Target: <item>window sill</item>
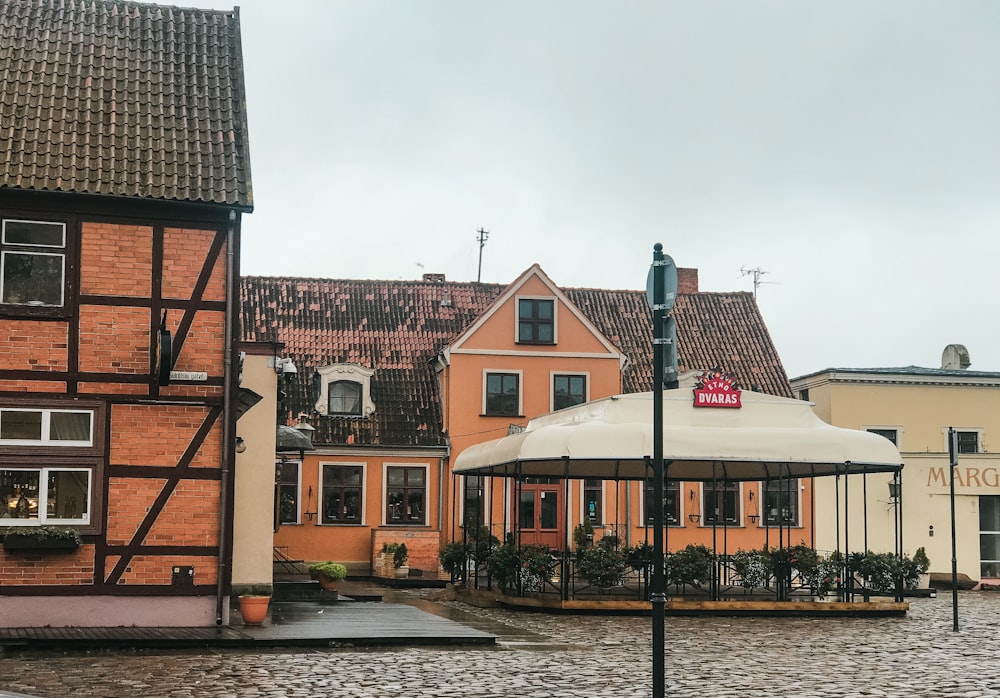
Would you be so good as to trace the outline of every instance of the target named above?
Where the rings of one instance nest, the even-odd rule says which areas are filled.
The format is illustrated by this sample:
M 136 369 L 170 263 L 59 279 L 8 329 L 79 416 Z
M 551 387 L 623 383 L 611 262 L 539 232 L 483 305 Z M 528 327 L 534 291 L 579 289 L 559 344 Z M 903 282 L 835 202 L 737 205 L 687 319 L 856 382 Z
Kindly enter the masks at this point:
M 526 419 L 525 415 L 515 414 L 503 414 L 481 413 L 480 417 L 496 418 L 517 419 Z

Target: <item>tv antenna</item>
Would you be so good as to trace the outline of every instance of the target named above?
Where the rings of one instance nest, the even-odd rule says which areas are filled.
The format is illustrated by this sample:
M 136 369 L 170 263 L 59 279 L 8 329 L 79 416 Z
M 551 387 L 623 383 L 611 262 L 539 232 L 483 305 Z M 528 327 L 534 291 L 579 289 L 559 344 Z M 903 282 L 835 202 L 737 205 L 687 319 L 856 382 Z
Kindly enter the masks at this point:
M 477 283 L 480 283 L 481 279 L 481 272 L 483 248 L 489 236 L 489 232 L 480 227 L 477 232 L 477 239 L 479 243 L 479 258 L 477 276 Z
M 757 290 L 760 285 L 764 283 L 778 283 L 776 282 L 767 282 L 761 281 L 761 277 L 766 274 L 768 274 L 768 272 L 758 267 L 751 268 L 741 267 L 741 277 L 751 276 L 753 281 L 753 295 L 755 302 L 757 298 Z

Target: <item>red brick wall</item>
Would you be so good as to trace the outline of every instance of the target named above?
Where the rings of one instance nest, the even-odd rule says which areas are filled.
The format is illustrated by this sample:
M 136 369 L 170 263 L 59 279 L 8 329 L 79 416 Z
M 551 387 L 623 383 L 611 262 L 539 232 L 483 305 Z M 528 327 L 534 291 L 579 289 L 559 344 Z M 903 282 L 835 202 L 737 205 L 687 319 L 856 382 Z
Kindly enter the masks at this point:
M 192 556 L 136 556 L 130 562 L 121 578 L 121 584 L 144 585 L 171 585 L 173 566 L 194 566 L 194 584 L 199 585 L 215 585 L 217 578 L 216 558 Z M 113 556 L 106 559 L 105 580 L 121 558 Z
M 82 228 L 81 257 L 81 293 L 91 295 L 149 297 L 151 292 L 152 246 L 152 228 L 147 226 L 121 225 L 106 223 L 83 223 Z
M 72 553 L 61 553 L 57 555 L 34 553 L 7 553 L 0 546 L 0 587 L 19 585 L 31 586 L 38 585 L 79 585 L 92 584 L 94 579 L 94 545 L 84 545 Z
M 0 391 L 9 392 L 28 392 L 51 393 L 64 393 L 66 390 L 66 383 L 61 381 L 29 381 L 7 380 L 0 380 Z
M 432 530 L 425 530 L 415 531 L 396 529 L 376 529 L 372 531 L 373 551 L 373 556 L 381 551 L 383 544 L 388 543 L 406 543 L 408 555 L 408 566 L 412 569 L 419 569 L 426 573 L 436 573 L 439 567 L 439 561 L 438 554 L 440 549 L 439 532 Z
M 40 322 L 28 320 L 12 320 L 0 320 L 0 365 L 5 369 L 12 370 L 65 371 L 68 366 L 68 324 L 64 322 Z
M 167 228 L 164 232 L 164 251 L 162 293 L 165 298 L 190 298 L 215 235 L 215 231 Z M 225 245 L 223 245 L 218 261 L 213 268 L 212 275 L 203 295 L 204 300 L 225 300 Z
M 150 308 L 126 307 L 80 306 L 80 321 L 79 356 L 81 371 L 125 374 L 149 374 L 151 354 Z
M 148 465 L 175 466 L 201 426 L 208 412 L 208 408 L 199 406 L 159 405 L 114 405 L 112 411 L 112 427 L 110 461 L 112 465 Z M 216 423 L 204 446 L 196 457 L 197 464 L 218 467 L 220 463 L 221 451 L 220 425 Z
M 172 493 L 165 507 L 144 541 L 145 545 L 179 545 L 212 546 L 217 544 L 219 528 L 219 481 L 186 480 L 179 483 Z

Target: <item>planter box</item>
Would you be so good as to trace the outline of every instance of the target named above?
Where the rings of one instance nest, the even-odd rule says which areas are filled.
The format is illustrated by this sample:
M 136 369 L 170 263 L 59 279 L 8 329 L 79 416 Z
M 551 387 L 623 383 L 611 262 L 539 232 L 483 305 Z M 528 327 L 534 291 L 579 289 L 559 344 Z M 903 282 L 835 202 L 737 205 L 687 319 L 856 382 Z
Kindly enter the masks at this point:
M 2 545 L 7 552 L 26 551 L 35 551 L 68 552 L 77 550 L 80 546 L 75 540 L 62 538 L 41 537 L 28 533 L 7 534 Z

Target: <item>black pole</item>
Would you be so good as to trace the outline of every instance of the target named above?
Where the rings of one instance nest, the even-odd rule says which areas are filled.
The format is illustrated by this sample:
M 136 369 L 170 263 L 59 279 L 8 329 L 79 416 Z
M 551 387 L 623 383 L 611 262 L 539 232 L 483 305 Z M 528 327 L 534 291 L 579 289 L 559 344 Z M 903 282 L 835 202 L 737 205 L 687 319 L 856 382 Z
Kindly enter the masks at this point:
M 665 260 L 661 244 L 654 244 L 653 264 L 653 399 L 653 498 L 653 577 L 650 598 L 652 610 L 652 658 L 653 698 L 665 698 L 665 605 L 666 601 L 664 573 L 664 530 L 663 395 L 663 383 L 664 335 L 666 315 L 665 304 L 665 275 L 663 271 Z
M 955 469 L 958 464 L 958 453 L 954 428 L 949 426 L 948 440 L 950 467 L 950 506 L 951 528 L 951 543 L 952 555 L 951 559 L 952 571 L 952 595 L 953 617 L 953 631 L 959 631 L 958 603 L 958 583 L 956 529 L 955 500 Z

